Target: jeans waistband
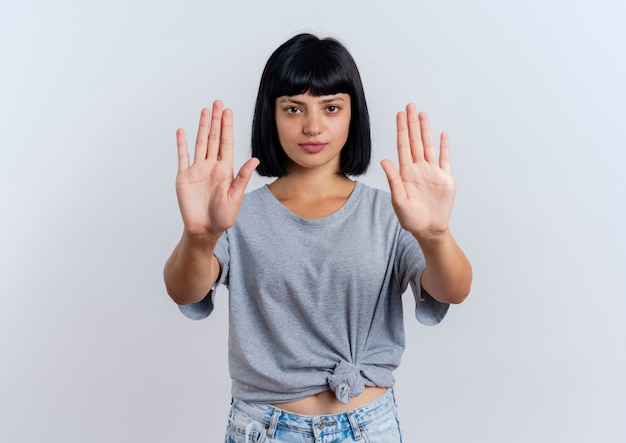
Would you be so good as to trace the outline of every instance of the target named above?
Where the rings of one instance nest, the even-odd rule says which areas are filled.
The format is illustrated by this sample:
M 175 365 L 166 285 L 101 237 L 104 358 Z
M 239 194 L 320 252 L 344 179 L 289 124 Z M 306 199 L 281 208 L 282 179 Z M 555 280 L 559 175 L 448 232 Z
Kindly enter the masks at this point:
M 390 387 L 387 392 L 377 399 L 367 404 L 352 410 L 337 414 L 329 414 L 317 416 L 302 415 L 286 411 L 269 404 L 251 403 L 240 400 L 234 400 L 232 407 L 265 423 L 268 430 L 268 435 L 271 439 L 277 427 L 294 431 L 316 435 L 321 431 L 338 431 L 351 428 L 356 437 L 360 433 L 359 428 L 367 423 L 375 420 L 396 407 L 393 391 Z

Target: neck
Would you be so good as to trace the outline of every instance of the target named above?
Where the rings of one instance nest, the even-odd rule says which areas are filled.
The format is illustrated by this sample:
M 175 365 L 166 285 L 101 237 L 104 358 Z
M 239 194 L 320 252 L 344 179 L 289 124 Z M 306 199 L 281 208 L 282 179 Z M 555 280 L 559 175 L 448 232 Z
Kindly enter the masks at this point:
M 270 184 L 270 189 L 275 196 L 280 200 L 287 199 L 294 199 L 315 200 L 331 196 L 350 194 L 354 187 L 354 183 L 351 179 L 344 175 L 329 171 L 311 170 L 312 171 L 301 170 L 295 171 L 291 170 L 287 175 L 279 178 Z
M 323 218 L 338 211 L 346 202 L 355 188 L 355 182 L 343 175 L 314 173 L 304 174 L 291 174 L 281 177 L 269 185 L 270 192 L 290 211 L 302 218 L 311 220 Z

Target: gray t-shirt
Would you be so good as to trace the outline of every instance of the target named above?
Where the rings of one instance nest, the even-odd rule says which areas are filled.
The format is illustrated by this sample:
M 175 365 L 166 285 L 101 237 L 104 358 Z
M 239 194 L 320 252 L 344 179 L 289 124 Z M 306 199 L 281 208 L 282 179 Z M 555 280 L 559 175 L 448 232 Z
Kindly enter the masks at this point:
M 338 211 L 322 219 L 306 220 L 292 213 L 275 198 L 266 186 L 246 194 L 235 224 L 220 239 L 214 252 L 222 267 L 218 284 L 225 284 L 229 291 L 229 361 L 233 398 L 251 402 L 276 403 L 296 400 L 331 389 L 343 403 L 362 392 L 365 386 L 393 387 L 395 381 L 392 372 L 399 364 L 405 344 L 401 297 L 410 283 L 416 300 L 416 318 L 423 324 L 436 325 L 447 313 L 448 305 L 437 301 L 421 290 L 419 282 L 424 266 L 424 258 L 418 243 L 412 235 L 401 228 L 392 207 L 389 193 L 357 183 L 352 195 Z M 181 311 L 191 319 L 206 318 L 213 310 L 213 290 L 202 302 L 180 306 Z

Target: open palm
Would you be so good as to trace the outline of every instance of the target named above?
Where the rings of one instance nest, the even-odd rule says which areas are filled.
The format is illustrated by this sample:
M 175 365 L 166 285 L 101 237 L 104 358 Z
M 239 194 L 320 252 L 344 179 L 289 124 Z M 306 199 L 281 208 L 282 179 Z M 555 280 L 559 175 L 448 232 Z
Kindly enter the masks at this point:
M 215 101 L 211 112 L 206 108 L 202 109 L 195 148 L 193 164 L 190 164 L 189 154 L 183 129 L 177 129 L 178 163 L 178 172 L 176 180 L 176 191 L 185 229 L 192 234 L 206 234 L 219 235 L 234 224 L 247 185 L 259 161 L 254 158 L 249 159 L 241 168 L 237 176 L 233 178 L 233 152 L 234 148 L 232 111 L 225 109 L 220 101 Z
M 448 138 L 446 132 L 441 135 L 439 157 L 435 147 L 426 113 L 417 113 L 415 105 L 409 104 L 406 108 L 406 113 L 400 112 L 397 116 L 397 139 L 399 171 L 390 160 L 383 160 L 382 165 L 389 182 L 394 209 L 402 227 L 417 236 L 437 235 L 447 230 L 455 196 L 456 186 L 450 168 Z

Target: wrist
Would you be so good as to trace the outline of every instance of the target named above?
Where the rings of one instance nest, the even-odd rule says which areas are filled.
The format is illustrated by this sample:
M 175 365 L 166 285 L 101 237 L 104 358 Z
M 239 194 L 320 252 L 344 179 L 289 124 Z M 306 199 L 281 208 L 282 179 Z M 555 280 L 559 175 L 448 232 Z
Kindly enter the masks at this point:
M 427 230 L 415 233 L 412 234 L 420 244 L 423 248 L 426 245 L 430 245 L 435 246 L 439 244 L 444 244 L 452 238 L 449 228 L 442 230 Z
M 198 247 L 203 249 L 208 247 L 212 249 L 217 243 L 223 232 L 214 232 L 194 233 L 189 231 L 185 229 L 183 232 L 183 241 L 191 246 Z

